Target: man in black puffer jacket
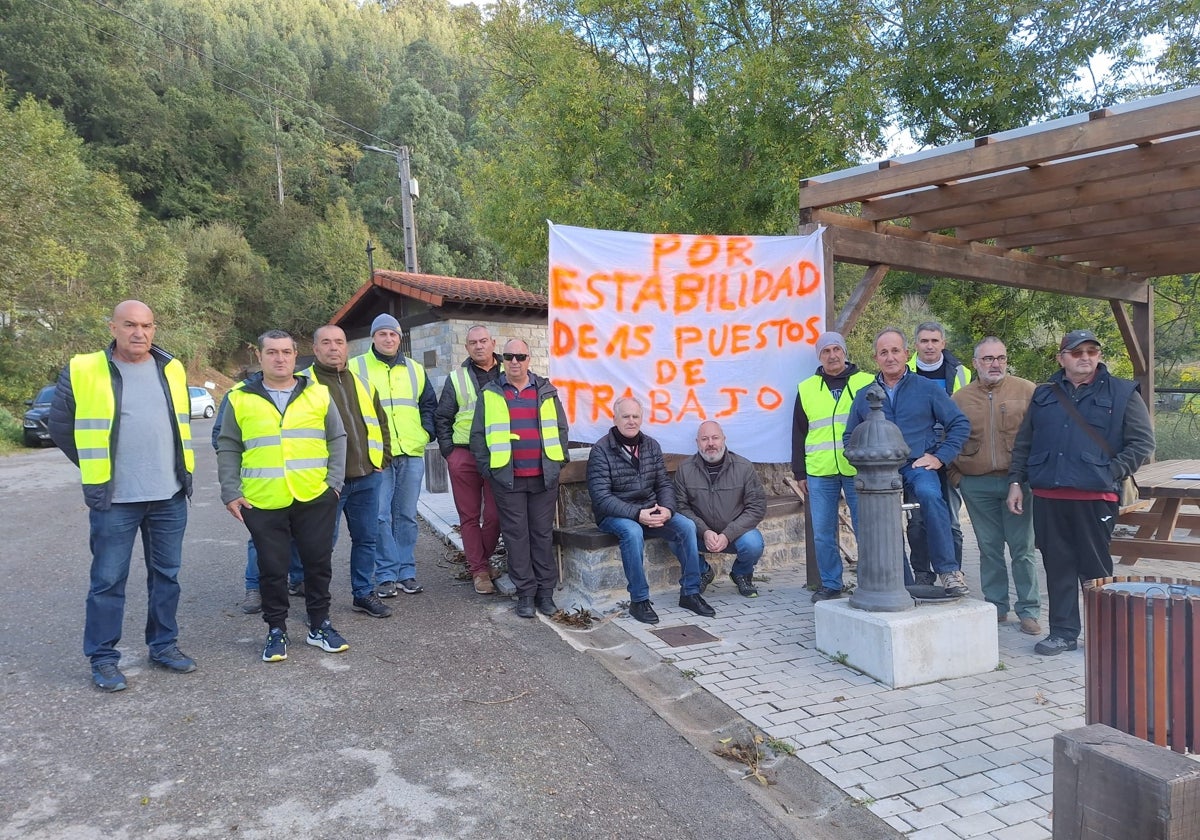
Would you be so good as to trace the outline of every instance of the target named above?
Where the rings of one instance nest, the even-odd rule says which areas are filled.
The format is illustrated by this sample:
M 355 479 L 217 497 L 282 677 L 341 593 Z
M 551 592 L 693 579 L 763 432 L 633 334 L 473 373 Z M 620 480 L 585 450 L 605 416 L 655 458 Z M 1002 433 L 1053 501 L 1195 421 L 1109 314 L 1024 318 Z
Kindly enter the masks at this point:
M 680 607 L 707 617 L 715 616 L 715 611 L 701 596 L 700 562 L 695 525 L 689 518 L 675 512 L 676 498 L 674 486 L 666 470 L 661 448 L 655 439 L 640 433 L 644 408 L 637 398 L 625 397 L 617 400 L 613 407 L 615 426 L 591 448 L 587 470 L 587 482 L 595 519 L 600 529 L 618 538 L 631 601 L 629 612 L 638 621 L 653 624 L 659 620 L 649 599 L 649 589 L 643 566 L 644 541 L 648 529 L 665 528 L 666 538 L 682 569 Z

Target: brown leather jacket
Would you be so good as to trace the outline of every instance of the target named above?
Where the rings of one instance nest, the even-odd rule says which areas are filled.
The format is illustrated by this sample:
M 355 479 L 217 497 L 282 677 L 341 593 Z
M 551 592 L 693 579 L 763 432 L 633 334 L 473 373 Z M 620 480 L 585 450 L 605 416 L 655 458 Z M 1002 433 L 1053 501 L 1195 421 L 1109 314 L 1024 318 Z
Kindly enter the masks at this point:
M 969 436 L 960 453 L 951 466 L 949 472 L 952 483 L 957 486 L 962 475 L 979 476 L 993 474 L 1006 475 L 1010 465 L 1014 442 L 1036 386 L 1031 381 L 1007 374 L 998 384 L 990 385 L 977 379 L 956 391 L 952 398 L 955 403 L 970 420 L 971 428 Z

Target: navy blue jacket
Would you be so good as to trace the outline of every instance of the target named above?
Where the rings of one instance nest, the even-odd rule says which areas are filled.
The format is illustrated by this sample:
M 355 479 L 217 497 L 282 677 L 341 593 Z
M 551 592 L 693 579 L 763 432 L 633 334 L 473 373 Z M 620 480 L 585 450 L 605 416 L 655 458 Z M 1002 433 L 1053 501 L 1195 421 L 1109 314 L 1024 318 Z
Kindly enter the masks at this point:
M 882 407 L 885 417 L 897 425 L 909 447 L 909 463 L 927 453 L 935 455 L 944 465 L 949 465 L 959 454 L 970 433 L 970 421 L 949 397 L 940 382 L 906 371 L 896 386 L 893 399 L 885 396 Z M 871 410 L 866 398 L 869 388 L 861 388 L 855 397 L 843 437 L 844 445 L 848 447 L 852 432 L 861 422 L 865 421 Z M 876 383 L 883 389 L 882 374 L 876 375 Z

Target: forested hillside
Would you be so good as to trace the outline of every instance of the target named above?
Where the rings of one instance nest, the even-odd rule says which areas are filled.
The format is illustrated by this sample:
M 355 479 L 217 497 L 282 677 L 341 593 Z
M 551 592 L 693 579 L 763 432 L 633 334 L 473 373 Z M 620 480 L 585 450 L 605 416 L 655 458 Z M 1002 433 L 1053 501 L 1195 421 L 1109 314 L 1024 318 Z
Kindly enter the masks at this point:
M 639 0 L 597 4 L 554 0 L 452 7 L 439 0 L 357 3 L 327 0 L 0 0 L 0 385 L 0 403 L 13 406 L 50 378 L 73 351 L 98 347 L 112 302 L 135 295 L 157 309 L 162 343 L 191 361 L 219 365 L 268 325 L 305 333 L 324 321 L 366 277 L 368 238 L 378 267 L 404 266 L 396 161 L 362 146 L 409 147 L 420 193 L 416 211 L 420 267 L 427 272 L 544 286 L 546 221 L 629 230 L 777 234 L 795 230 L 797 179 L 876 157 L 907 137 L 911 148 L 972 137 L 1198 82 L 1198 0 L 1048 0 L 1039 4 L 926 0 Z M 891 311 L 916 298 L 967 337 L 982 325 L 959 285 L 896 275 L 886 290 Z M 990 311 L 986 328 L 1022 335 L 1054 327 L 1070 310 L 1011 289 L 970 294 Z M 1191 326 L 1180 336 L 1181 358 L 1196 350 Z M 1177 293 L 1184 307 L 1193 285 L 1185 278 Z

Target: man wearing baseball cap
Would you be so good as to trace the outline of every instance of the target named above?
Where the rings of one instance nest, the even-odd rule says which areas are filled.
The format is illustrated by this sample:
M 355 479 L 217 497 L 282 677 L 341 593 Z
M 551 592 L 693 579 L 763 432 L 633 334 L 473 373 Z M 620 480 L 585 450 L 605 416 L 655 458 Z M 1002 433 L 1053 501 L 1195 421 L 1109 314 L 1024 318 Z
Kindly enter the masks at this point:
M 847 416 L 856 393 L 872 383 L 873 377 L 848 361 L 845 340 L 839 332 L 829 331 L 818 336 L 815 347 L 820 364 L 813 375 L 799 383 L 793 412 L 792 463 L 793 474 L 806 496 L 813 528 L 816 558 L 821 580 L 812 597 L 813 602 L 841 597 L 843 587 L 842 566 L 838 538 L 838 514 L 841 497 L 845 496 L 853 527 L 857 532 L 857 499 L 854 483 L 855 469 L 844 457 L 843 436 Z
M 1056 358 L 1061 369 L 1036 388 L 1015 441 L 1009 473 L 1008 509 L 1019 516 L 1023 511 L 1022 483 L 1028 482 L 1032 490 L 1033 518 L 1036 544 L 1041 553 L 1046 573 L 1049 602 L 1049 636 L 1034 647 L 1036 653 L 1049 656 L 1076 649 L 1080 629 L 1079 581 L 1112 576 L 1113 564 L 1109 546 L 1119 510 L 1119 486 L 1125 477 L 1134 473 L 1154 453 L 1155 441 L 1148 408 L 1135 382 L 1113 376 L 1101 360 L 1101 342 L 1091 330 L 1074 330 L 1064 335 Z
M 379 532 L 377 541 L 376 592 L 379 598 L 395 597 L 398 588 L 408 594 L 417 594 L 423 589 L 416 580 L 414 552 L 418 534 L 417 505 L 424 473 L 424 448 L 435 435 L 434 415 L 437 404 L 436 395 L 423 366 L 401 352 L 402 330 L 395 316 L 384 312 L 376 317 L 371 325 L 372 348 L 351 361 L 348 367 L 377 391 L 388 420 L 391 460 L 379 489 Z

